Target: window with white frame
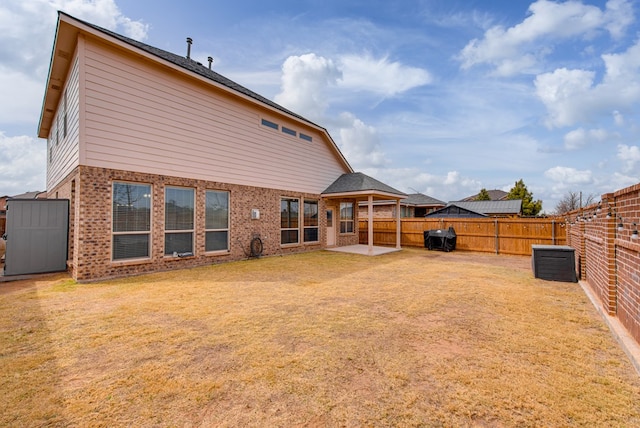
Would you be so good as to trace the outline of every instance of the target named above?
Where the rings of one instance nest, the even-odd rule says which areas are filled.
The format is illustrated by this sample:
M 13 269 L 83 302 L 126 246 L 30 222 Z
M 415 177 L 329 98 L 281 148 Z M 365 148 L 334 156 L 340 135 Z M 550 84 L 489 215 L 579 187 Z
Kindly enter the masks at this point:
M 314 200 L 304 200 L 304 242 L 316 242 L 319 240 L 318 215 L 318 201 Z
M 349 233 L 354 233 L 354 215 L 353 202 L 340 202 L 340 233 L 344 234 Z
M 164 242 L 165 244 L 164 255 L 180 255 L 193 254 L 194 232 L 194 197 L 195 193 L 194 189 L 189 188 L 167 187 L 165 190 L 165 237 Z
M 229 192 L 223 191 L 219 191 L 207 190 L 206 195 L 205 222 L 205 251 L 229 251 Z
M 281 198 L 281 244 L 294 244 L 299 243 L 299 199 L 291 198 Z
M 151 185 L 134 183 L 114 182 L 112 190 L 112 260 L 138 259 L 150 257 L 151 207 Z

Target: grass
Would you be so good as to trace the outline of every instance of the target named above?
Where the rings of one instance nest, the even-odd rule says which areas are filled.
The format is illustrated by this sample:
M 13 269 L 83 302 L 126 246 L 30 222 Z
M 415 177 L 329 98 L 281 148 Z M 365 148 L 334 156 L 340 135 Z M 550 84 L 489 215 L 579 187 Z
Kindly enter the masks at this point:
M 0 426 L 575 426 L 640 426 L 640 379 L 577 284 L 534 280 L 528 258 L 410 249 L 375 257 L 323 252 L 260 259 L 89 284 L 76 284 L 63 275 L 0 285 Z

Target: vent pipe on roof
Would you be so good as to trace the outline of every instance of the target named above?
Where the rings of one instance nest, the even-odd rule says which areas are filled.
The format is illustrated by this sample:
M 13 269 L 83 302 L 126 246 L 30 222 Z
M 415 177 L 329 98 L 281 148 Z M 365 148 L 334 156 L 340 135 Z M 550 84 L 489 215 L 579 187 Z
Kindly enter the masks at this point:
M 187 40 L 187 53 L 186 58 L 189 59 L 190 59 L 191 47 L 191 45 L 193 41 L 191 37 L 187 37 L 186 42 Z
M 210 55 L 208 58 L 209 66 L 210 71 L 212 69 L 212 65 L 213 59 Z

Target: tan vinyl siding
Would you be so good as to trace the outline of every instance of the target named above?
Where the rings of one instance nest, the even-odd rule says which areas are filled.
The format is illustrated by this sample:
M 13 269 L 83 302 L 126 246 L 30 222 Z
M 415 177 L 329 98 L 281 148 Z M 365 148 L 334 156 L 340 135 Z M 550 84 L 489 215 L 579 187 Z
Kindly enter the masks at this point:
M 51 189 L 59 183 L 78 166 L 79 160 L 78 142 L 79 140 L 79 63 L 78 58 L 76 55 L 65 87 L 62 93 L 48 141 L 48 147 L 51 153 L 47 155 L 48 168 L 47 169 L 47 189 Z M 67 134 L 64 138 L 62 127 L 64 126 L 62 117 L 64 108 L 65 100 L 64 91 L 66 91 L 67 125 Z M 59 138 L 54 137 L 57 133 Z
M 150 64 L 128 56 L 124 57 L 116 51 L 88 40 L 86 46 L 85 103 L 86 165 L 199 179 L 252 186 L 320 193 L 341 174 L 348 171 L 321 132 L 303 122 L 297 122 L 197 81 L 184 78 L 174 71 Z M 283 126 L 313 137 L 312 142 L 281 132 Z M 262 125 L 261 118 L 280 124 L 279 131 Z

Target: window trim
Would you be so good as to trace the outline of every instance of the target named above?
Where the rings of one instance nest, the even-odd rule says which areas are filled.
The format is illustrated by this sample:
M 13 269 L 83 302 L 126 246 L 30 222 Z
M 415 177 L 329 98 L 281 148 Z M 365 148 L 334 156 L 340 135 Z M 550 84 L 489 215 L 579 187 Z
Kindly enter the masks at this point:
M 230 237 L 231 235 L 230 230 L 231 208 L 231 192 L 227 190 L 207 189 L 205 191 L 205 236 L 204 248 L 206 254 L 229 253 L 230 251 Z M 226 193 L 227 197 L 227 229 L 209 229 L 206 227 L 207 205 L 207 195 L 209 192 Z M 223 250 L 206 250 L 206 237 L 208 232 L 219 232 L 222 231 L 227 231 L 227 248 Z
M 191 256 L 195 256 L 195 248 L 196 244 L 195 240 L 196 236 L 196 188 L 192 187 L 166 185 L 164 188 L 164 204 L 163 213 L 164 217 L 163 228 L 163 253 L 164 257 L 174 257 L 174 253 L 167 254 L 166 243 L 166 238 L 167 234 L 191 233 L 192 237 L 191 246 L 191 251 L 186 252 L 191 254 Z M 167 229 L 167 212 L 166 208 L 167 204 L 167 189 L 191 190 L 193 195 L 193 206 L 192 229 Z
M 320 201 L 316 199 L 304 199 L 303 201 L 302 218 L 303 216 L 302 227 L 302 240 L 304 244 L 312 244 L 319 243 L 321 239 L 320 234 Z M 316 225 L 307 226 L 306 222 L 307 218 L 306 213 L 306 207 L 307 203 L 314 203 L 316 207 Z M 316 229 L 317 233 L 316 232 L 317 239 L 313 241 L 308 241 L 305 239 L 306 235 L 305 231 L 311 229 Z
M 110 222 L 110 261 L 113 263 L 134 263 L 142 261 L 149 261 L 152 259 L 153 249 L 153 236 L 152 232 L 153 228 L 153 194 L 153 184 L 144 182 L 136 182 L 124 180 L 112 180 L 111 186 L 110 205 L 110 213 L 111 217 Z M 138 231 L 116 232 L 114 230 L 114 212 L 113 208 L 114 202 L 114 193 L 116 184 L 120 184 L 144 186 L 148 186 L 149 190 L 149 227 L 148 231 Z M 136 257 L 116 259 L 114 257 L 114 236 L 128 235 L 148 235 L 148 256 L 144 257 Z
M 297 131 L 287 127 L 283 125 L 281 128 L 282 133 L 295 137 L 298 135 Z
M 300 208 L 301 202 L 301 198 L 297 197 L 287 196 L 281 196 L 279 200 L 280 224 L 280 246 L 284 247 L 297 246 L 301 244 L 300 227 L 300 220 L 301 212 Z M 297 214 L 297 222 L 298 226 L 296 227 L 282 228 L 282 202 L 286 200 L 287 201 L 295 201 L 298 203 Z M 294 231 L 294 229 L 297 233 L 297 242 L 283 243 L 282 240 L 282 232 L 285 231 Z M 288 208 L 290 213 L 290 205 Z M 288 217 L 291 219 L 291 216 Z
M 339 235 L 352 235 L 356 233 L 355 224 L 355 205 L 353 201 L 349 202 L 340 202 L 339 209 Z M 351 218 L 343 218 L 342 211 L 343 213 L 343 205 L 347 205 L 347 204 L 351 205 Z M 352 232 L 343 232 L 343 226 L 342 228 L 343 223 L 346 224 L 351 224 Z
M 264 118 L 261 118 L 261 125 L 271 129 L 278 130 L 280 129 L 280 125 L 274 122 Z

